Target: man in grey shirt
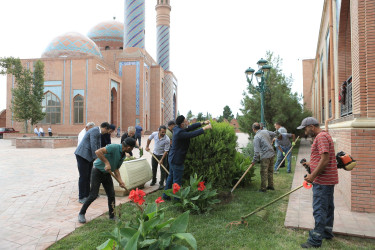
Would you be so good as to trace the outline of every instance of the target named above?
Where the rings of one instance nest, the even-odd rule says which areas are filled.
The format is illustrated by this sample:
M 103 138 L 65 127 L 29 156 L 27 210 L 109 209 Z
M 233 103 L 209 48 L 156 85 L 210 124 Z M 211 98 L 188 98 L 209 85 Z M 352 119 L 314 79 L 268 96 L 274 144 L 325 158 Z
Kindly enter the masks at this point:
M 153 132 L 149 137 L 147 141 L 146 150 L 146 151 L 150 151 L 149 146 L 151 142 L 151 140 L 155 140 L 153 155 L 158 159 L 161 164 L 166 167 L 166 161 L 167 157 L 170 147 L 170 140 L 168 136 L 166 136 L 166 130 L 167 130 L 166 126 L 163 125 L 159 127 L 159 131 Z M 149 185 L 153 186 L 155 185 L 157 178 L 156 178 L 158 163 L 154 157 L 152 159 L 152 171 L 153 175 L 151 184 Z M 167 178 L 167 174 L 165 170 L 161 167 L 160 166 L 161 175 L 161 179 L 159 183 L 159 190 L 165 189 L 164 188 L 164 182 Z
M 289 151 L 291 149 L 292 143 L 291 144 L 289 137 L 290 139 L 292 136 L 293 141 L 293 147 L 295 144 L 295 136 L 294 134 L 286 133 L 279 133 L 279 134 L 276 139 L 275 146 L 277 142 L 277 148 L 280 152 L 281 158 L 277 157 L 277 160 L 274 167 L 274 170 L 277 171 L 277 168 L 285 156 Z M 287 173 L 291 173 L 291 159 L 292 153 L 290 152 L 287 156 L 288 165 L 287 168 Z
M 265 131 L 260 129 L 260 124 L 255 122 L 252 126 L 253 131 L 255 132 L 255 136 L 253 141 L 254 149 L 254 155 L 252 163 L 254 163 L 260 160 L 261 166 L 260 172 L 261 178 L 261 189 L 259 189 L 259 192 L 266 192 L 266 190 L 274 190 L 273 179 L 273 166 L 275 153 L 272 144 L 271 135 L 275 136 L 275 133 L 269 131 Z M 266 184 L 268 180 L 268 185 Z

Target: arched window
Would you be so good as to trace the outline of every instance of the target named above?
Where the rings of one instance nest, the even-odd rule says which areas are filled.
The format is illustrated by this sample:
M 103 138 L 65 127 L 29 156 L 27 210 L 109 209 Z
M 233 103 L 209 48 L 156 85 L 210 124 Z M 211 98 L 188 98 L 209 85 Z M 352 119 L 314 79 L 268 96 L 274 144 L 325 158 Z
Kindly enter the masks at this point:
M 111 48 L 109 46 L 105 46 L 105 50 L 109 50 Z
M 51 92 L 47 91 L 49 92 L 46 92 L 42 101 L 43 110 L 46 114 L 45 118 L 43 119 L 42 123 L 53 124 L 60 124 L 61 122 L 61 104 L 60 100 L 56 95 Z
M 84 98 L 80 95 L 76 95 L 73 100 L 74 104 L 74 123 L 77 124 L 83 124 L 83 120 L 84 114 L 83 116 L 84 110 Z

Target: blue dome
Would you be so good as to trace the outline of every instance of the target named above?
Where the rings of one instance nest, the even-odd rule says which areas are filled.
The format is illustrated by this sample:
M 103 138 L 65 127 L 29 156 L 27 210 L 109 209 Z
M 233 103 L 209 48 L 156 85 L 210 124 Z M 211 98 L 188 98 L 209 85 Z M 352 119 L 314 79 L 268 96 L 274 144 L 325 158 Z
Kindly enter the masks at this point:
M 92 55 L 102 57 L 101 53 L 99 49 L 95 43 L 89 38 L 79 33 L 75 32 L 69 32 L 57 37 L 49 44 L 45 50 L 42 55 L 43 58 L 69 57 L 76 57 Z

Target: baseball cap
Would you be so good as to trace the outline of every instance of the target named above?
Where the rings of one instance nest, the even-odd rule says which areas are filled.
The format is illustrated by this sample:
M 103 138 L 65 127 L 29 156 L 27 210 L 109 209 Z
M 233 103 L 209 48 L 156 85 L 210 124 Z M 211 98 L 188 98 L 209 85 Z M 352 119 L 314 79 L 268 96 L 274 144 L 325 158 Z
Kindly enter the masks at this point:
M 303 120 L 300 126 L 296 128 L 299 129 L 303 129 L 307 126 L 312 125 L 316 125 L 320 123 L 314 118 L 312 117 L 308 117 L 304 119 Z

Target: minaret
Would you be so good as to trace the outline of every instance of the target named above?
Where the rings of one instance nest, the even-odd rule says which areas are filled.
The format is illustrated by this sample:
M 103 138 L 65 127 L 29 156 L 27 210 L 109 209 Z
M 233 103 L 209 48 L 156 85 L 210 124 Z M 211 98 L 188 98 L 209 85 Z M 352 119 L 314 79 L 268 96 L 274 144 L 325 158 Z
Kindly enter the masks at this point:
M 125 17 L 124 26 L 124 49 L 128 47 L 135 47 L 144 49 L 145 45 L 145 0 L 125 0 L 125 10 L 124 19 Z
M 171 7 L 169 3 L 170 0 L 157 0 L 156 10 L 157 14 L 156 20 L 157 32 L 157 62 L 164 70 L 169 71 L 169 43 L 170 31 L 169 33 L 170 27 L 170 15 Z

